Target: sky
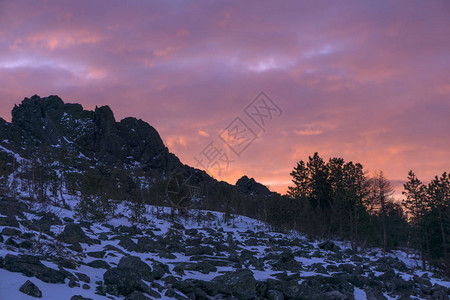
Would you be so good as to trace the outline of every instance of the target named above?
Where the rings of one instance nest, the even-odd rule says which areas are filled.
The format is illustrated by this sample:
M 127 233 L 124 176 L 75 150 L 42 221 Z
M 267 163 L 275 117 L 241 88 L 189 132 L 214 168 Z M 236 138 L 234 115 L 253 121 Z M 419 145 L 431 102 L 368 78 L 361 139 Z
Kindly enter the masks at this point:
M 157 129 L 166 145 L 186 164 L 206 168 L 218 179 L 233 183 L 244 174 L 279 192 L 284 193 L 291 180 L 289 173 L 299 160 L 306 160 L 317 151 L 324 158 L 341 157 L 348 161 L 361 162 L 369 174 L 382 169 L 401 194 L 401 185 L 411 168 L 424 182 L 450 169 L 450 1 L 126 1 L 0 1 L 0 117 L 10 121 L 12 107 L 26 97 L 58 95 L 66 102 L 80 103 L 87 109 L 109 104 L 118 120 L 130 116 L 143 119 Z

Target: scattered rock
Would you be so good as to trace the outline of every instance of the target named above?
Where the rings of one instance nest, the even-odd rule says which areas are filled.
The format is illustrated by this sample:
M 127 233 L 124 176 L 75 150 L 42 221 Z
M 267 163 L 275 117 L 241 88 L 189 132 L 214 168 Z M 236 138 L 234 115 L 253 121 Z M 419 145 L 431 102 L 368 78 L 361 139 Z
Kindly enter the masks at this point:
M 58 266 L 66 268 L 75 270 L 78 266 L 78 264 L 74 261 L 66 258 L 60 257 L 59 258 L 55 258 L 54 261 Z
M 340 249 L 334 242 L 330 241 L 326 241 L 318 245 L 318 247 L 323 250 L 328 251 L 335 251 L 335 252 L 340 250 Z
M 21 232 L 20 230 L 14 228 L 6 227 L 2 230 L 1 234 L 7 236 L 20 236 Z
M 63 224 L 59 217 L 57 217 L 54 213 L 50 212 L 46 212 L 40 219 L 33 222 L 32 224 L 32 228 L 38 231 L 47 232 L 49 231 L 52 225 L 59 225 Z
M 247 269 L 241 269 L 214 278 L 211 282 L 204 285 L 205 289 L 204 289 L 209 295 L 223 294 L 235 296 L 239 299 L 252 299 L 256 297 L 256 282 L 251 271 Z
M 87 275 L 82 273 L 76 272 L 75 273 L 75 274 L 78 278 L 79 280 L 84 282 L 86 283 L 90 283 L 90 277 Z
M 75 295 L 71 297 L 70 300 L 94 300 L 91 298 L 87 298 L 80 295 Z
M 10 237 L 5 241 L 4 245 L 5 243 L 5 246 L 11 246 L 16 248 L 20 248 L 20 245 L 12 238 L 14 237 Z
M 272 300 L 284 300 L 284 296 L 282 292 L 277 290 L 268 290 L 267 293 L 267 299 Z
M 0 226 L 14 227 L 19 228 L 19 223 L 14 215 L 10 215 L 12 216 L 2 217 L 0 217 Z
M 95 260 L 88 263 L 86 264 L 89 266 L 93 268 L 106 269 L 110 269 L 111 267 L 108 263 L 102 260 Z
M 119 237 L 120 241 L 118 245 L 131 252 L 132 251 L 136 251 L 137 249 L 137 245 L 130 239 L 132 238 L 126 237 L 121 237 L 123 236 Z
M 42 297 L 42 293 L 38 287 L 33 283 L 31 281 L 27 280 L 20 288 L 19 291 L 33 297 L 40 298 Z
M 83 250 L 83 249 L 80 243 L 76 242 L 74 243 L 68 247 L 70 249 L 77 252 L 82 252 Z
M 70 223 L 65 226 L 64 230 L 57 238 L 59 241 L 70 244 L 79 243 L 85 243 L 92 244 L 94 243 L 92 239 L 86 236 L 85 232 L 83 230 L 79 224 L 71 223 Z
M 135 291 L 139 284 L 141 280 L 137 274 L 131 269 L 125 269 L 113 268 L 104 273 L 103 278 L 106 285 L 112 285 L 116 287 L 118 293 L 122 295 L 127 295 Z
M 121 226 L 116 227 L 114 231 L 115 231 L 122 234 L 128 234 L 131 236 L 141 235 L 142 234 L 142 230 L 135 225 L 128 227 L 123 225 L 119 225 Z
M 387 299 L 380 290 L 376 290 L 370 289 L 372 290 L 366 290 L 366 300 L 387 300 Z
M 127 296 L 126 296 L 124 300 L 148 300 L 152 299 L 145 296 L 145 295 L 138 291 L 135 291 L 133 292 Z
M 104 257 L 106 253 L 105 251 L 95 251 L 93 252 L 88 252 L 86 253 L 88 256 L 101 259 L 104 258 Z

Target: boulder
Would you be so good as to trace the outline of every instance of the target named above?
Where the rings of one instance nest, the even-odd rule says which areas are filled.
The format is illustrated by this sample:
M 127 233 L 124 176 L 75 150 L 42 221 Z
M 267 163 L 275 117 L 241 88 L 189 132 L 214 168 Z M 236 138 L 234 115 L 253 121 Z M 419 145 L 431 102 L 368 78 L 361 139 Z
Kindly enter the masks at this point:
M 364 291 L 366 292 L 366 299 L 369 300 L 387 300 L 387 299 L 383 294 L 381 291 L 373 289 L 372 289 Z
M 10 197 L 2 197 L 0 200 L 0 214 L 3 215 L 12 217 L 13 216 L 17 216 L 23 218 L 25 214 L 22 214 L 28 210 L 28 206 L 24 203 L 14 198 Z M 8 225 L 1 225 L 2 220 L 1 222 L 0 220 L 0 226 L 10 226 Z M 14 227 L 19 227 L 17 226 L 11 226 Z
M 248 299 L 252 299 L 257 296 L 256 289 L 256 281 L 251 271 L 247 269 L 240 269 L 233 272 L 229 272 L 223 275 L 213 278 L 209 283 L 205 282 L 200 283 L 202 289 L 210 295 L 215 296 L 213 295 L 222 294 L 229 295 L 237 297 L 237 299 L 241 300 Z
M 93 268 L 106 269 L 110 269 L 111 267 L 108 263 L 102 260 L 95 260 L 88 263 L 86 264 L 89 266 Z
M 142 288 L 142 284 L 141 280 L 143 279 L 147 281 L 153 281 L 154 276 L 150 267 L 138 257 L 134 256 L 125 256 L 121 258 L 117 267 L 111 269 L 104 273 L 103 277 L 106 285 L 111 285 L 116 287 L 119 294 L 123 295 L 127 295 L 131 293 L 140 287 Z
M 142 234 L 142 230 L 135 225 L 128 227 L 129 226 L 120 225 L 113 230 L 121 234 L 128 234 L 132 236 L 140 235 Z
M 63 257 L 59 257 L 52 260 L 60 267 L 61 267 L 75 270 L 78 266 L 77 262 L 73 260 L 64 258 Z
M 21 232 L 20 230 L 14 228 L 6 227 L 2 230 L 1 234 L 7 236 L 20 236 Z
M 334 242 L 330 241 L 325 241 L 325 242 L 318 244 L 318 247 L 323 250 L 328 251 L 335 251 L 335 252 L 340 250 L 340 249 Z
M 87 252 L 86 254 L 91 257 L 95 258 L 99 258 L 100 259 L 104 258 L 104 257 L 106 253 L 105 251 L 94 251 L 92 252 Z
M 138 291 L 135 291 L 133 292 L 127 296 L 126 296 L 124 300 L 148 300 L 152 299 L 145 296 L 145 295 Z
M 45 282 L 50 283 L 64 283 L 65 275 L 60 271 L 47 267 L 40 262 L 39 258 L 34 256 L 28 255 L 24 255 L 14 256 L 10 254 L 7 254 L 4 259 L 4 268 L 12 272 L 18 272 L 23 274 L 27 276 L 33 276 Z
M 185 249 L 185 254 L 186 256 L 199 255 L 214 255 L 214 249 L 210 247 L 206 246 L 201 246 L 197 247 L 189 247 Z
M 119 237 L 120 241 L 118 245 L 131 252 L 132 251 L 137 251 L 137 248 L 136 243 L 135 243 L 128 237 L 123 237 L 121 236 Z M 142 252 L 144 251 L 139 251 Z
M 158 280 L 162 278 L 166 273 L 170 273 L 169 267 L 166 265 L 160 262 L 156 261 L 155 260 L 152 264 L 153 273 L 154 279 Z
M 272 300 L 284 300 L 284 296 L 282 292 L 277 290 L 268 290 L 267 293 L 267 299 Z
M 79 280 L 84 282 L 86 283 L 90 283 L 90 277 L 87 275 L 82 273 L 76 272 L 75 273 L 75 274 Z
M 71 297 L 70 300 L 94 300 L 91 298 L 87 298 L 80 295 L 75 295 Z
M 86 236 L 85 232 L 83 230 L 80 226 L 79 224 L 71 223 L 70 223 L 65 226 L 64 230 L 61 234 L 57 236 L 57 239 L 62 242 L 70 244 L 81 243 L 85 243 L 92 244 L 94 243 L 92 239 Z
M 62 223 L 61 219 L 51 212 L 46 212 L 40 219 L 33 222 L 32 224 L 32 228 L 38 231 L 42 231 L 44 232 L 49 231 L 52 225 L 61 225 Z
M 116 287 L 118 293 L 122 295 L 127 295 L 131 293 L 136 290 L 140 283 L 141 279 L 132 269 L 128 269 L 112 268 L 104 273 L 103 278 L 106 285 L 111 285 Z
M 135 256 L 126 256 L 122 257 L 118 264 L 117 268 L 122 269 L 132 269 L 140 278 L 145 280 L 148 281 L 153 281 L 154 277 L 152 270 L 148 264 L 142 261 L 139 257 Z
M 20 288 L 19 291 L 33 297 L 40 298 L 42 297 L 42 293 L 38 287 L 33 283 L 31 281 L 27 280 Z
M 12 215 L 10 216 L 4 217 L 0 217 L 0 226 L 4 226 L 13 227 L 19 228 L 19 223 L 16 218 L 16 217 Z

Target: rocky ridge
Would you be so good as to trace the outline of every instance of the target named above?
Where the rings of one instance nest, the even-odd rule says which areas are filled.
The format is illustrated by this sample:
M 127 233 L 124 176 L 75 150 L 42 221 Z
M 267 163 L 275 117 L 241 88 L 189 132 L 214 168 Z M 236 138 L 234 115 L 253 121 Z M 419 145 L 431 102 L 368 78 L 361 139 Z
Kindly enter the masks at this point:
M 20 105 L 16 105 L 12 111 L 12 120 L 10 124 L 4 120 L 0 120 L 0 138 L 5 147 L 15 149 L 17 153 L 24 157 L 29 157 L 43 145 L 51 149 L 66 147 L 78 152 L 92 160 L 97 160 L 107 164 L 114 164 L 119 161 L 125 162 L 131 160 L 138 162 L 149 168 L 158 168 L 162 170 L 170 170 L 180 167 L 181 163 L 176 156 L 170 153 L 156 130 L 146 122 L 130 117 L 117 122 L 112 111 L 109 106 L 96 107 L 94 111 L 84 110 L 80 104 L 64 103 L 62 99 L 57 96 L 51 96 L 43 98 L 36 95 L 29 98 L 25 98 Z

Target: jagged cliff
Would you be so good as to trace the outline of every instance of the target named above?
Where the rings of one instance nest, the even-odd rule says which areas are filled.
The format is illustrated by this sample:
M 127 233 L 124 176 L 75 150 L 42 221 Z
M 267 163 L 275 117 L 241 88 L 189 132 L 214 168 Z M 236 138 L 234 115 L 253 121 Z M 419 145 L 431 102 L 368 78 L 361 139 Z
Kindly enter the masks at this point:
M 176 156 L 170 153 L 156 130 L 146 122 L 130 117 L 117 122 L 112 111 L 108 106 L 96 107 L 95 111 L 84 110 L 80 104 L 64 103 L 62 99 L 57 96 L 51 96 L 42 98 L 36 95 L 30 98 L 25 98 L 20 105 L 14 107 L 12 114 L 12 123 L 0 119 L 0 137 L 5 147 L 17 149 L 18 154 L 28 157 L 36 153 L 38 148 L 45 146 L 55 149 L 62 147 L 76 151 L 88 158 L 110 165 L 129 161 L 138 162 L 145 168 L 156 168 L 163 172 L 179 169 L 182 165 Z

